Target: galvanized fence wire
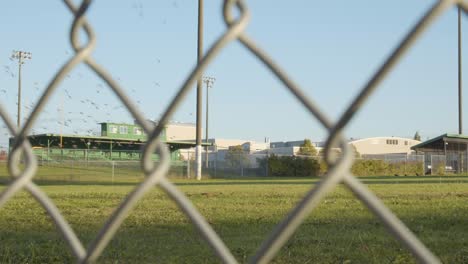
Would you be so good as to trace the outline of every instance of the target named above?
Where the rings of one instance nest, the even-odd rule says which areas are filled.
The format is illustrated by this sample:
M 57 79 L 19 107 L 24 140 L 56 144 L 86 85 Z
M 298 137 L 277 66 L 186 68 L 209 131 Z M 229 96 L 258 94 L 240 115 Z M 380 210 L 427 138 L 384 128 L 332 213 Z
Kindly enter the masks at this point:
M 153 129 L 145 122 L 143 116 L 123 90 L 102 67 L 97 64 L 91 56 L 96 44 L 96 36 L 85 18 L 85 14 L 91 4 L 92 0 L 83 0 L 79 8 L 69 0 L 63 0 L 74 17 L 70 34 L 70 39 L 75 53 L 56 74 L 43 93 L 23 127 L 19 131 L 0 104 L 0 115 L 15 139 L 8 163 L 8 171 L 13 180 L 0 194 L 0 207 L 9 201 L 13 195 L 23 189 L 29 192 L 47 212 L 64 238 L 79 263 L 90 263 L 97 260 L 124 220 L 141 197 L 155 186 L 159 186 L 178 205 L 180 209 L 189 219 L 222 262 L 229 263 L 238 263 L 231 252 L 213 229 L 185 195 L 165 177 L 169 169 L 170 158 L 167 146 L 158 140 L 164 126 L 211 61 L 231 42 L 238 41 L 254 56 L 258 58 L 285 86 L 299 101 L 329 132 L 325 152 L 325 158 L 329 167 L 329 171 L 318 184 L 314 186 L 297 205 L 274 230 L 250 259 L 251 263 L 269 263 L 324 196 L 342 182 L 383 222 L 388 231 L 408 249 L 420 263 L 439 263 L 438 258 L 418 240 L 416 236 L 363 184 L 349 172 L 353 159 L 353 154 L 340 134 L 355 114 L 406 52 L 435 19 L 450 7 L 459 6 L 467 15 L 468 11 L 468 0 L 443 0 L 438 2 L 425 14 L 368 82 L 335 124 L 302 91 L 273 60 L 256 45 L 244 32 L 250 17 L 249 11 L 243 0 L 224 0 L 223 12 L 227 30 L 210 48 L 207 53 L 195 67 L 165 111 L 157 127 Z M 84 63 L 104 81 L 126 107 L 136 121 L 149 136 L 141 162 L 142 169 L 146 177 L 125 199 L 112 214 L 93 241 L 85 248 L 56 206 L 40 188 L 31 181 L 37 172 L 37 162 L 26 136 L 37 119 L 38 115 L 47 103 L 51 96 L 67 74 L 80 63 Z M 338 146 L 343 149 L 343 155 L 337 158 L 332 156 L 330 149 Z M 82 46 L 79 45 L 79 30 L 84 30 L 88 42 Z M 160 155 L 160 162 L 155 165 L 151 160 L 151 156 L 155 151 Z M 24 160 L 24 170 L 19 167 L 20 155 Z M 237 7 L 239 16 L 235 20 L 232 13 Z

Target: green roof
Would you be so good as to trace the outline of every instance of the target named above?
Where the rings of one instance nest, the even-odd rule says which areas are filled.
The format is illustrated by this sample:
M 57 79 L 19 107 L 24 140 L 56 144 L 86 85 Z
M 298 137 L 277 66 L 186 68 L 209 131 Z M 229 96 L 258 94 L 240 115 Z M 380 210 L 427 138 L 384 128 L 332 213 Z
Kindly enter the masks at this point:
M 431 143 L 435 142 L 444 138 L 453 139 L 464 139 L 468 141 L 468 135 L 454 134 L 453 134 L 446 133 L 436 137 L 420 143 L 416 145 L 411 147 L 411 149 L 421 148 Z

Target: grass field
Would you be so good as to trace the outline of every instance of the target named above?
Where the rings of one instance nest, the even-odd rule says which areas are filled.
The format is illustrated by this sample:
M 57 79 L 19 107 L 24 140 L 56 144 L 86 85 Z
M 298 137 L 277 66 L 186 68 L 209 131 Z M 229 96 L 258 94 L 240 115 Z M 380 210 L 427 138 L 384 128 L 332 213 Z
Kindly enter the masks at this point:
M 307 179 L 272 178 L 268 179 L 248 179 L 206 180 L 199 182 L 192 180 L 173 180 L 192 201 L 213 226 L 240 262 L 246 262 L 273 228 L 319 179 Z M 389 235 L 378 220 L 343 186 L 339 186 L 336 190 L 327 196 L 275 258 L 274 263 L 409 263 L 414 262 L 409 252 Z M 361 178 L 408 226 L 445 263 L 468 263 L 468 176 L 426 177 L 392 177 Z M 139 202 L 136 208 L 126 220 L 100 258 L 98 263 L 215 263 L 219 262 L 185 217 L 162 191 L 154 189 Z M 0 209 L 0 263 L 69 263 L 74 261 L 70 251 L 44 211 L 29 194 L 21 192 Z M 103 181 L 69 184 L 65 181 L 43 181 L 40 186 L 53 200 L 86 245 L 91 241 L 105 220 L 133 187 L 137 179 L 126 178 L 113 184 Z M 0 178 L 6 175 L 4 169 L 0 174 Z

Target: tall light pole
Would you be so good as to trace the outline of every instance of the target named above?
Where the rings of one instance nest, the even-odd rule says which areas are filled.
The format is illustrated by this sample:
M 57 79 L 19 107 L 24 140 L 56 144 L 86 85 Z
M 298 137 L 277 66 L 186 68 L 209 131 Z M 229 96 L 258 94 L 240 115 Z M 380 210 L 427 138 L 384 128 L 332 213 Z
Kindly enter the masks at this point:
M 32 55 L 30 52 L 20 51 L 13 51 L 11 58 L 14 59 L 18 59 L 18 63 L 19 67 L 18 72 L 18 97 L 17 120 L 17 124 L 18 128 L 20 128 L 21 122 L 21 72 L 22 64 L 24 64 L 24 61 L 28 59 L 32 59 Z
M 202 79 L 201 75 L 197 81 L 197 95 L 196 118 L 196 176 L 197 180 L 201 180 L 201 170 L 202 164 L 201 155 L 202 145 L 201 147 L 202 129 Z M 201 60 L 203 55 L 203 0 L 198 0 L 198 37 L 197 54 L 197 58 L 198 64 Z
M 459 132 L 460 136 L 463 132 L 462 127 L 462 43 L 461 22 L 461 9 L 462 8 L 458 7 L 458 89 L 459 119 Z
M 206 123 L 205 138 L 205 142 L 208 143 L 208 130 L 209 118 L 208 120 L 209 114 L 209 89 L 212 88 L 213 85 L 216 79 L 213 77 L 203 77 L 203 81 L 206 85 Z M 205 160 L 205 168 L 208 168 L 209 160 L 208 150 L 208 146 L 206 146 L 205 149 L 205 155 L 206 153 Z

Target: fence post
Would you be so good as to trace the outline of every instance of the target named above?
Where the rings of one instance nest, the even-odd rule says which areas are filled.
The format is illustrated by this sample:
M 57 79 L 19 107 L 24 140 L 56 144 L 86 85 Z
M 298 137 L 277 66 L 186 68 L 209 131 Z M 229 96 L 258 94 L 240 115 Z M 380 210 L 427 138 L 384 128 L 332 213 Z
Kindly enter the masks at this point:
M 49 141 L 48 139 L 47 154 L 47 164 L 51 163 L 49 162 L 50 160 L 50 146 Z
M 71 163 L 71 177 L 75 176 L 73 175 L 74 169 L 74 161 L 72 158 Z M 61 160 L 62 163 L 65 161 Z
M 431 166 L 431 170 L 430 175 L 434 175 L 433 160 L 433 155 L 430 156 L 431 160 L 430 162 Z
M 407 172 L 407 165 L 408 159 L 408 155 L 407 153 L 405 157 L 405 162 L 404 173 L 406 176 Z
M 426 172 L 425 167 L 426 169 L 426 165 L 425 160 L 426 155 L 422 155 L 422 172 L 423 172 L 422 176 L 425 176 Z
M 243 153 L 239 154 L 240 156 L 240 160 L 241 160 L 240 164 L 241 168 L 241 174 L 242 178 L 244 175 L 243 160 Z
M 187 149 L 187 178 L 190 178 L 190 160 L 191 162 L 190 157 L 190 153 Z
M 218 156 L 218 152 L 216 148 L 215 160 L 214 165 L 214 176 L 216 179 L 217 175 L 217 166 Z
M 111 161 L 112 165 L 112 178 L 111 182 L 112 180 L 112 185 L 114 185 L 114 179 L 115 165 L 115 161 Z

